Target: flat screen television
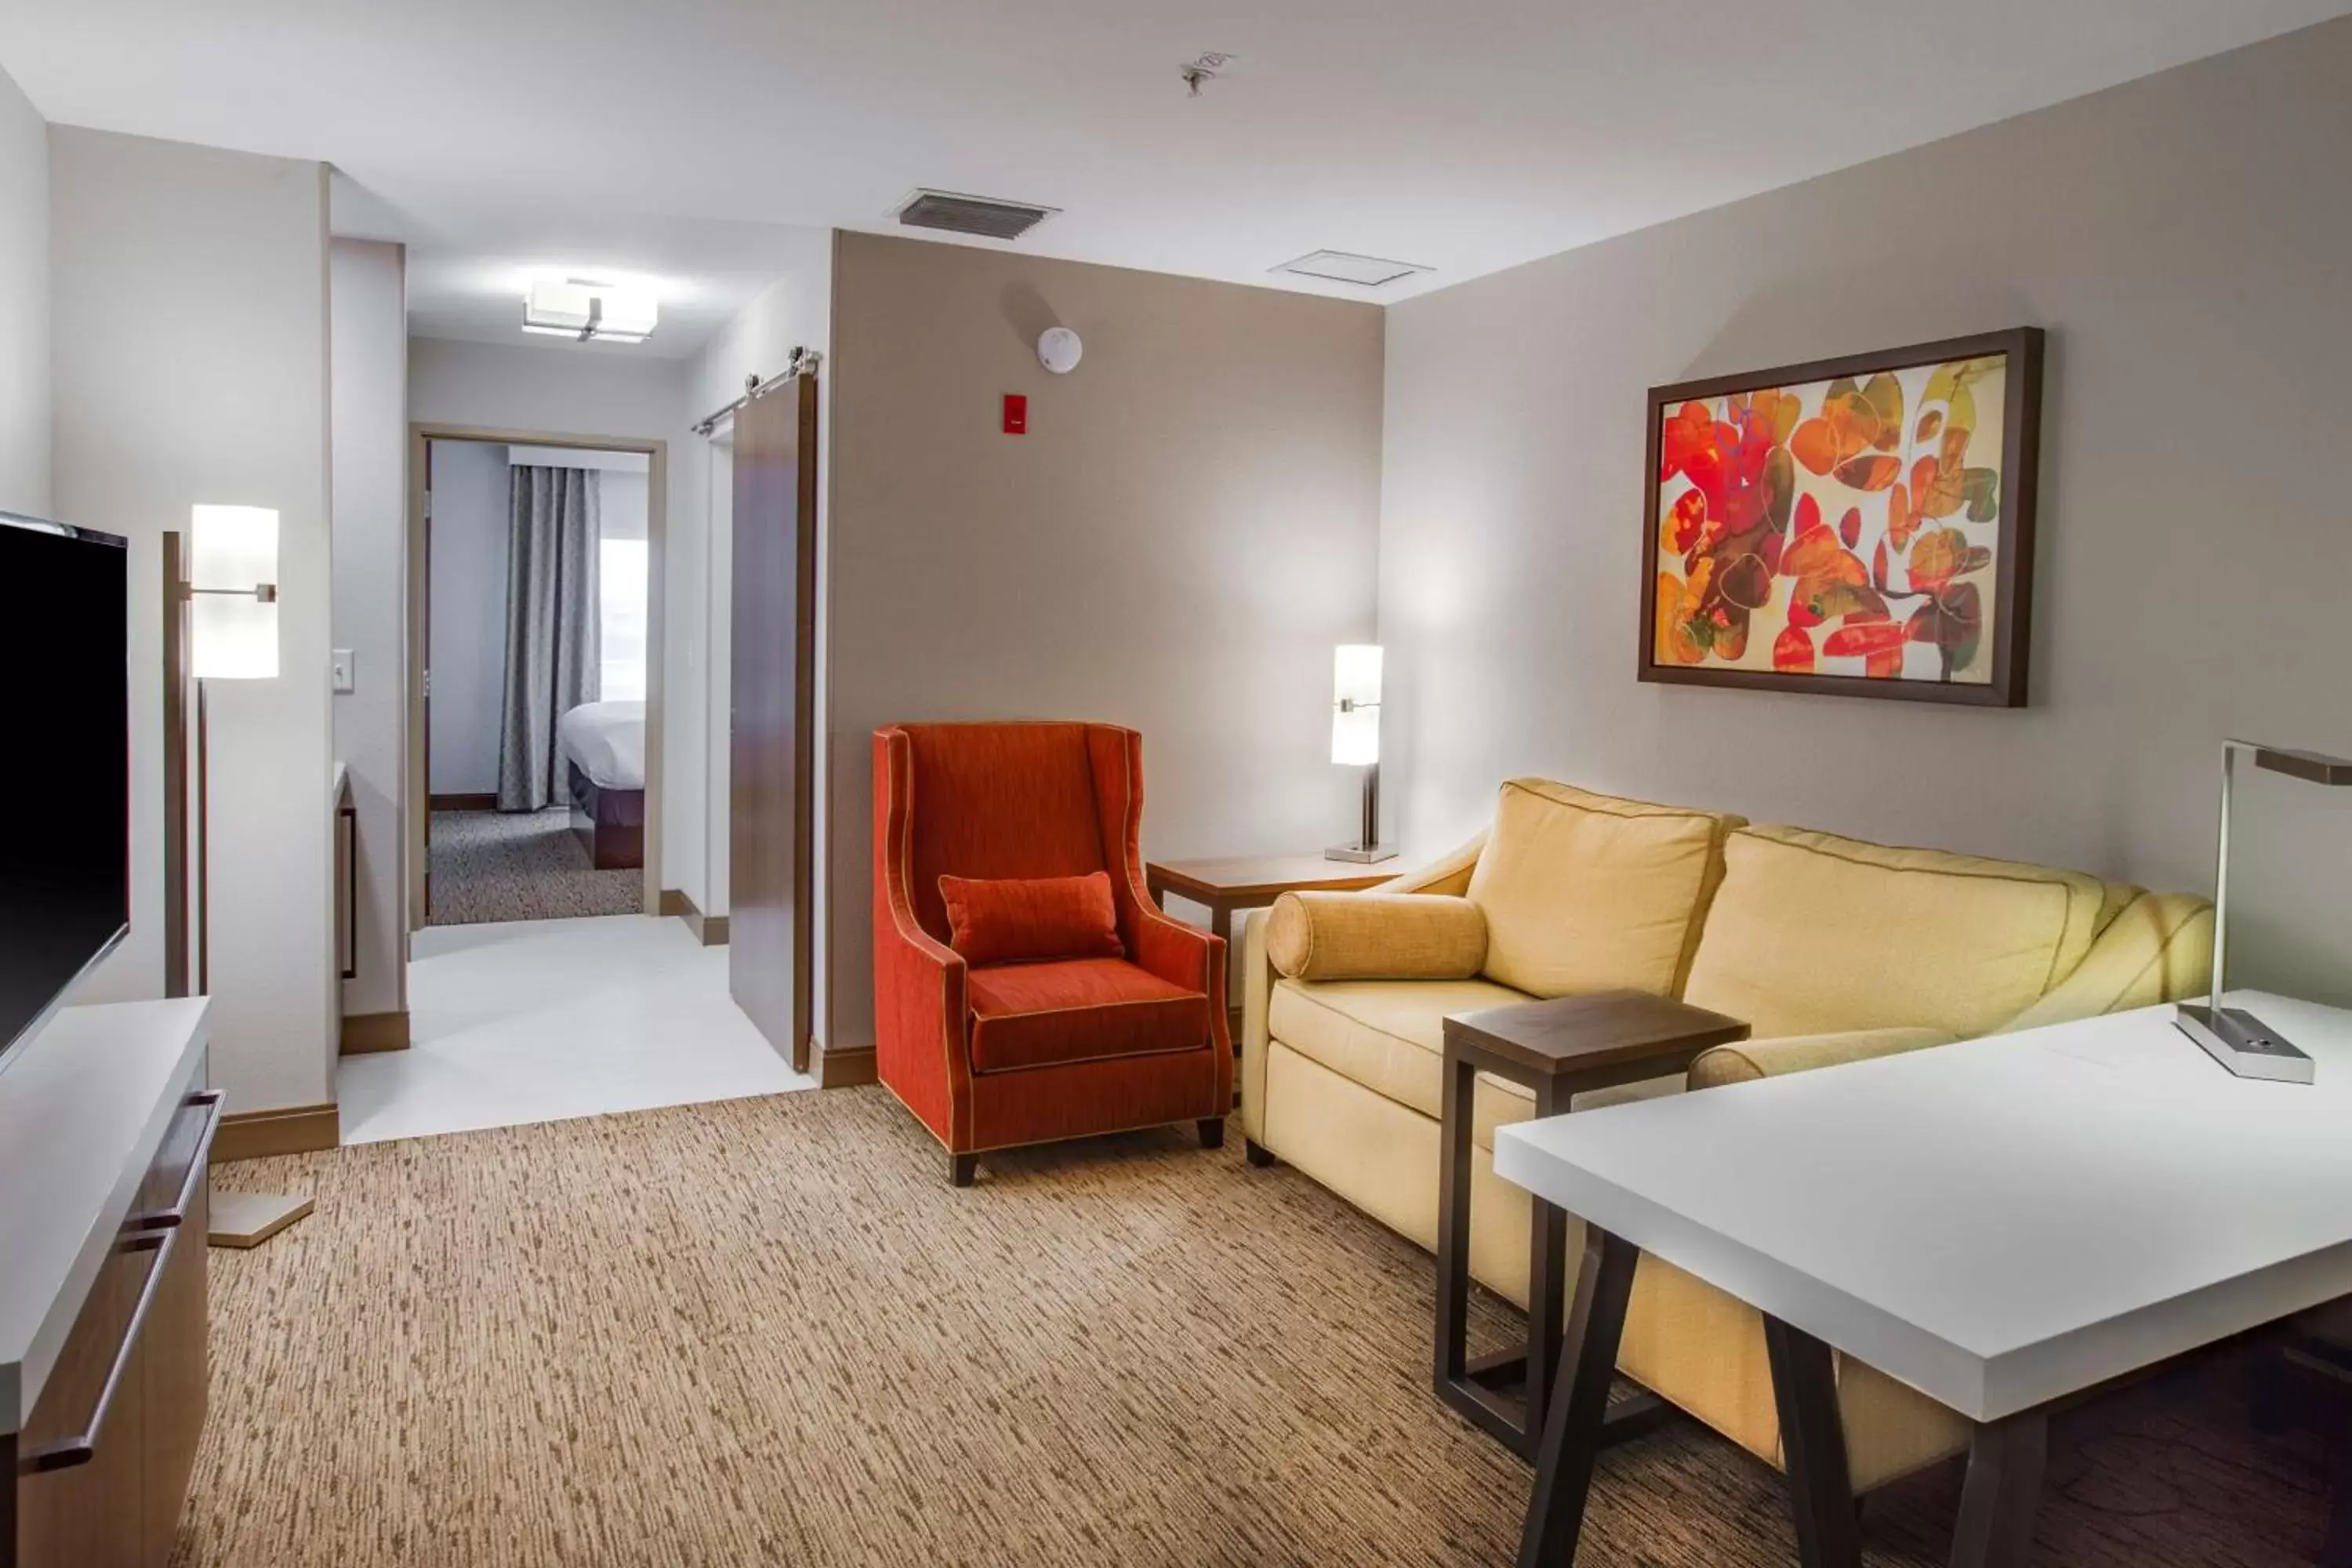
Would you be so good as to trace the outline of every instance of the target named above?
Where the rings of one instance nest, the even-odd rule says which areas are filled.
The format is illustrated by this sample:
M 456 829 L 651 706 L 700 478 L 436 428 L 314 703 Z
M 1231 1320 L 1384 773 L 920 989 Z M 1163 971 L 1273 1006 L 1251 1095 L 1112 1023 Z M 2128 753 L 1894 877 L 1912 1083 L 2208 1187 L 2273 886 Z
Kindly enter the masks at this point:
M 0 767 L 0 1066 L 36 1030 L 79 977 L 123 939 L 129 927 L 130 751 L 128 552 L 124 539 L 0 511 L 0 716 L 9 738 Z

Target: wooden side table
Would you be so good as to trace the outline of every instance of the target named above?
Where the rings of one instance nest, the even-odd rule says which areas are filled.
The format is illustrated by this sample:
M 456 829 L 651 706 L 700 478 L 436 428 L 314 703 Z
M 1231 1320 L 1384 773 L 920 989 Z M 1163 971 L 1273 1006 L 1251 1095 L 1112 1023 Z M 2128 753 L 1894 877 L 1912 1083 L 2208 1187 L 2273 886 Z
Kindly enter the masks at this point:
M 1575 1095 L 1672 1075 L 1714 1046 L 1748 1038 L 1748 1024 L 1647 993 L 1622 991 L 1562 998 L 1465 1014 L 1445 1018 L 1437 1299 L 1433 1383 L 1438 1398 L 1525 1458 L 1537 1457 L 1561 1350 L 1566 1283 L 1566 1212 L 1535 1197 L 1526 1348 L 1473 1359 L 1467 1352 L 1471 1170 L 1475 1079 L 1483 1071 L 1532 1089 L 1538 1118 L 1566 1114 Z M 1612 1437 L 1644 1429 L 1664 1410 L 1662 1401 L 1648 1394 L 1612 1408 L 1608 1420 Z
M 1375 887 L 1401 873 L 1393 862 L 1382 868 L 1331 860 L 1318 853 L 1286 856 L 1151 862 L 1145 867 L 1147 890 L 1163 909 L 1170 892 L 1209 909 L 1212 932 L 1230 942 L 1234 910 L 1268 906 L 1287 891 L 1355 891 Z

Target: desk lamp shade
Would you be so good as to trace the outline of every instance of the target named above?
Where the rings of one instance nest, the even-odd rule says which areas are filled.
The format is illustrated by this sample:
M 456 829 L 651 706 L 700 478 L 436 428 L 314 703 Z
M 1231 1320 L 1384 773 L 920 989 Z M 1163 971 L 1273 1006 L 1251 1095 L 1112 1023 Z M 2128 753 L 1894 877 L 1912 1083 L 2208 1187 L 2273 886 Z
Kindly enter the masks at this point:
M 192 509 L 189 570 L 190 672 L 198 679 L 273 679 L 279 674 L 277 590 L 279 518 L 276 510 L 255 507 L 200 504 Z

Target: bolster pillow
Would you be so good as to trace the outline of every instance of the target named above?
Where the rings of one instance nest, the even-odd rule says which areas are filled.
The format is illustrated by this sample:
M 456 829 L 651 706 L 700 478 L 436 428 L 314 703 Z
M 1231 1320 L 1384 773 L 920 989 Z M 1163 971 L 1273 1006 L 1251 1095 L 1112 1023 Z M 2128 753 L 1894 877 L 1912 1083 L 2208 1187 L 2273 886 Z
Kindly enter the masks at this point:
M 1481 910 L 1464 897 L 1416 894 L 1294 892 L 1283 894 L 1272 907 L 1266 930 L 1266 954 L 1273 966 L 1285 977 L 1311 981 L 1365 979 L 1454 980 L 1472 978 L 1482 970 L 1486 952 L 1486 925 Z

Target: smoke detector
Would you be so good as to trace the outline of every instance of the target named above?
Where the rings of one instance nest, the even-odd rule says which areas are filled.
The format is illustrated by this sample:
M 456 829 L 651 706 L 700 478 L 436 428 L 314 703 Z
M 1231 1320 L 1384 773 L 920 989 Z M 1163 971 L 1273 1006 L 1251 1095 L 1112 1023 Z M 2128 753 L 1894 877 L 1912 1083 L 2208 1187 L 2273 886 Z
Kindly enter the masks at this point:
M 894 214 L 901 225 L 1003 240 L 1016 239 L 1060 209 L 1048 206 L 919 188 Z
M 1433 270 L 1430 267 L 1327 249 L 1316 251 L 1275 267 L 1270 270 L 1367 288 L 1377 288 Z

